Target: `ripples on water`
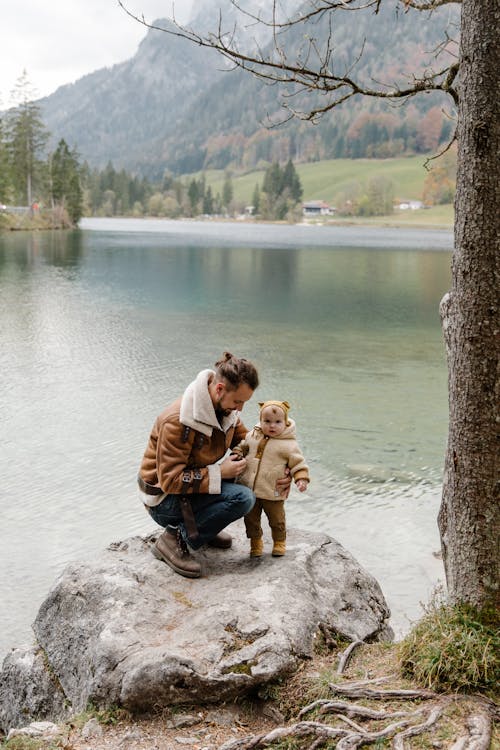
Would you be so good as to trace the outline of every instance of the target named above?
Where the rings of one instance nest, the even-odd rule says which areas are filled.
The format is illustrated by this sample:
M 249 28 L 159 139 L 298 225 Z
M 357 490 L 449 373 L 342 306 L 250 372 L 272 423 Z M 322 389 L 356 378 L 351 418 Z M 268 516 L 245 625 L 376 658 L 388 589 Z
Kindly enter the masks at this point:
M 51 584 L 67 563 L 94 555 L 112 541 L 156 528 L 137 503 L 135 477 L 152 422 L 158 413 L 202 367 L 210 366 L 225 348 L 255 360 L 262 375 L 258 398 L 288 398 L 304 451 L 311 464 L 313 483 L 303 496 L 293 490 L 288 503 L 289 524 L 324 531 L 338 539 L 379 580 L 393 612 L 396 632 L 403 632 L 441 575 L 436 524 L 446 423 L 446 377 L 437 310 L 439 299 L 448 286 L 448 253 L 355 249 L 367 239 L 343 233 L 341 242 L 354 245 L 349 249 L 293 246 L 293 228 L 286 228 L 286 250 L 280 244 L 276 226 L 251 247 L 238 245 L 238 230 L 225 228 L 222 240 L 212 237 L 208 248 L 191 225 L 185 237 L 177 223 L 174 234 L 97 232 L 21 235 L 0 238 L 0 349 L 3 385 L 0 391 L 1 495 L 0 598 L 2 605 L 1 653 L 31 639 L 30 625 Z M 257 418 L 256 403 L 251 402 L 242 416 L 250 427 Z M 376 233 L 376 244 L 394 245 L 395 237 Z

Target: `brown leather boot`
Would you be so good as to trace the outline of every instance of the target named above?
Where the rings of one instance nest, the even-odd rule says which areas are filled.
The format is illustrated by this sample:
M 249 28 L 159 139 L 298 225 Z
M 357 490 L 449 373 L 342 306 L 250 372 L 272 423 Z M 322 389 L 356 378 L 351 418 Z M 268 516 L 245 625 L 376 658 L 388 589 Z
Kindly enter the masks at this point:
M 211 547 L 223 549 L 229 549 L 232 545 L 232 539 L 231 535 L 226 532 L 221 531 L 214 537 L 208 542 L 208 546 Z
M 189 578 L 196 578 L 201 577 L 201 566 L 191 556 L 187 546 L 178 528 L 168 526 L 164 532 L 160 535 L 152 549 L 154 556 L 163 561 L 179 574 Z

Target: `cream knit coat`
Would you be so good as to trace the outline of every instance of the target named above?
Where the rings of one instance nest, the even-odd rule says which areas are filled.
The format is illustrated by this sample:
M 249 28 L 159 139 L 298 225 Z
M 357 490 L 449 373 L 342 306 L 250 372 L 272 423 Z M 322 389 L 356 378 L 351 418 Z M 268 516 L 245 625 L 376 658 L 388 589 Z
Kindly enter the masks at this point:
M 286 466 L 290 469 L 291 476 L 296 483 L 300 478 L 309 481 L 309 470 L 296 438 L 295 422 L 289 418 L 289 423 L 281 435 L 274 437 L 265 437 L 259 425 L 256 425 L 238 445 L 234 451 L 244 455 L 246 446 L 248 446 L 248 452 L 246 456 L 247 468 L 238 481 L 252 489 L 257 498 L 270 500 L 282 500 L 283 498 L 276 494 L 275 489 L 277 479 L 283 478 Z

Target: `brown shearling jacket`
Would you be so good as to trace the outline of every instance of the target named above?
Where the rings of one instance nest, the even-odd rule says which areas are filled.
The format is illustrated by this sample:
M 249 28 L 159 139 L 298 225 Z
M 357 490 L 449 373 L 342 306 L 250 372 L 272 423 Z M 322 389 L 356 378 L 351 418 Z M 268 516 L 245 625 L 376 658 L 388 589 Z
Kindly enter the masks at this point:
M 203 370 L 188 387 L 183 395 L 167 407 L 157 418 L 150 435 L 139 472 L 141 478 L 147 483 L 161 488 L 164 494 L 186 494 L 186 485 L 182 483 L 185 469 L 199 469 L 201 480 L 195 491 L 200 493 L 219 494 L 221 490 L 221 478 L 219 462 L 227 452 L 245 437 L 248 431 L 239 418 L 239 412 L 232 412 L 219 423 L 208 391 L 209 378 L 214 375 L 211 370 Z M 148 505 L 155 505 L 163 500 L 164 495 L 144 495 L 143 500 Z

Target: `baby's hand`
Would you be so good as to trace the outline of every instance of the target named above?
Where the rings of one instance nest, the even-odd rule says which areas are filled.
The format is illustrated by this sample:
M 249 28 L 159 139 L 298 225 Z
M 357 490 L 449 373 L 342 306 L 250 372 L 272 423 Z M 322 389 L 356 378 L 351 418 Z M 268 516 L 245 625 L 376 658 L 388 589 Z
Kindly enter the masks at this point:
M 280 478 L 276 481 L 275 491 L 274 493 L 275 497 L 280 497 L 284 499 L 288 498 L 290 488 L 292 480 L 291 481 L 290 471 L 288 467 L 285 468 L 284 476 Z
M 301 479 L 297 480 L 296 485 L 299 491 L 302 492 L 306 491 L 308 484 L 308 482 L 304 479 Z

